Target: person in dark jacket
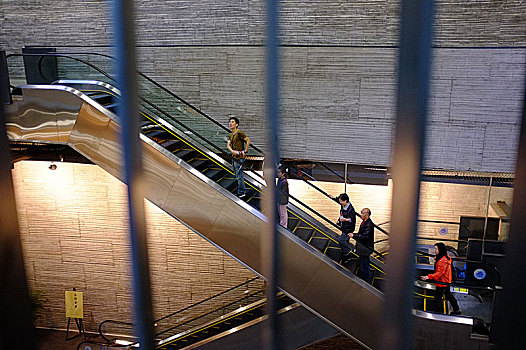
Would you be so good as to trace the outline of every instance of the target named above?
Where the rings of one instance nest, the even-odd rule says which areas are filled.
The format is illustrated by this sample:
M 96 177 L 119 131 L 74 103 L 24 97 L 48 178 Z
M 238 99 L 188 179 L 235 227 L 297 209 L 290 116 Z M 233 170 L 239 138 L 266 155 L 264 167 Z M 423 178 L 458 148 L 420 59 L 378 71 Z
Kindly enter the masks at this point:
M 356 240 L 356 253 L 359 257 L 359 267 L 358 276 L 368 283 L 371 283 L 370 270 L 370 255 L 374 248 L 374 225 L 370 218 L 371 211 L 368 207 L 361 210 L 362 221 L 358 233 L 348 235 Z
M 285 173 L 286 171 L 284 167 L 280 166 L 277 170 L 278 179 L 277 186 L 278 190 L 279 188 L 278 195 L 278 203 L 279 221 L 281 226 L 287 228 L 288 219 L 287 208 L 288 200 L 289 188 L 287 180 Z
M 452 279 L 451 259 L 448 254 L 444 243 L 440 242 L 435 244 L 435 273 L 420 277 L 423 280 L 431 280 L 439 282 L 451 283 Z M 450 302 L 453 308 L 451 315 L 460 315 L 461 312 L 457 301 L 450 291 L 450 287 L 447 285 L 435 283 L 434 307 L 434 311 L 442 312 L 443 308 L 442 303 L 443 295 Z
M 342 253 L 342 265 L 349 261 L 352 255 L 349 240 L 350 235 L 354 232 L 356 223 L 356 213 L 354 208 L 350 202 L 349 196 L 345 193 L 341 193 L 338 197 L 330 196 L 333 200 L 337 200 L 340 205 L 341 205 L 340 216 L 338 220 L 338 224 L 342 230 L 342 234 L 338 238 L 338 242 L 340 246 Z

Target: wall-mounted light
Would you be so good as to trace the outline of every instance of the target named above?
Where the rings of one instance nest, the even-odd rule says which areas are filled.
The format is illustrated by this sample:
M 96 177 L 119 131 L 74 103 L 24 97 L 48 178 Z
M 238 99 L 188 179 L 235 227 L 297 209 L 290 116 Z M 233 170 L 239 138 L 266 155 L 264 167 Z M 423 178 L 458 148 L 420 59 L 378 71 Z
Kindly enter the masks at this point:
M 51 170 L 55 170 L 57 169 L 57 165 L 52 162 L 51 161 L 51 165 L 47 168 Z

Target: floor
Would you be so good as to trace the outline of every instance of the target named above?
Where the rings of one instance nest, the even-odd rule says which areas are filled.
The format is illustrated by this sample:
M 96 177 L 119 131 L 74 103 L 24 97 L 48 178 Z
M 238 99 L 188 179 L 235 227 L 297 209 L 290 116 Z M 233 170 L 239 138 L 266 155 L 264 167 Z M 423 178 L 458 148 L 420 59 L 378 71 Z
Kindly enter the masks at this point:
M 37 342 L 38 346 L 38 350 L 76 350 L 78 345 L 82 342 L 83 338 L 79 336 L 69 340 L 66 340 L 66 331 L 54 330 L 42 329 L 38 328 L 36 331 Z M 97 335 L 91 334 L 87 334 L 88 339 L 96 341 L 100 339 Z M 71 332 L 68 333 L 68 337 L 76 336 L 79 332 Z M 85 348 L 81 346 L 80 350 L 85 350 Z

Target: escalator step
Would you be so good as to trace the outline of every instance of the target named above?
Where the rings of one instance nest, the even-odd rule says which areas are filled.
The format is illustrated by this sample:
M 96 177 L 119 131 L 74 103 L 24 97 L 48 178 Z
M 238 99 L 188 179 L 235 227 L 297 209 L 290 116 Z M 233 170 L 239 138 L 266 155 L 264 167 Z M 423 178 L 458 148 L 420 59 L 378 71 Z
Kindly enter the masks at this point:
M 215 181 L 222 175 L 222 170 L 213 168 L 207 168 L 202 171 L 208 178 L 209 178 Z
M 185 144 L 179 140 L 177 139 L 167 139 L 166 141 L 167 145 L 165 146 L 164 147 L 169 151 L 173 153 L 175 153 L 183 148 L 184 148 Z
M 339 262 L 342 256 L 341 249 L 338 243 L 335 243 L 331 241 L 326 249 L 325 254 L 327 256 L 333 260 Z
M 231 192 L 233 192 L 236 188 L 237 190 L 237 181 L 235 178 L 229 177 L 225 177 L 218 181 L 218 182 L 221 186 Z
M 294 229 L 298 224 L 300 221 L 296 216 L 290 215 L 289 214 L 288 221 L 288 228 L 290 231 L 294 231 Z
M 176 147 L 180 145 L 180 141 L 179 140 L 169 139 L 165 139 L 161 144 L 163 147 L 171 152 L 174 150 L 172 149 L 176 149 Z
M 184 148 L 175 152 L 174 152 L 176 156 L 184 160 L 194 156 L 196 152 L 192 149 L 191 149 Z
M 254 207 L 259 210 L 261 209 L 261 199 L 258 197 L 253 197 L 247 202 Z
M 207 165 L 211 163 L 208 159 L 200 158 L 195 158 L 187 161 L 188 164 L 197 169 L 197 170 L 204 165 L 206 166 Z
M 317 232 L 316 232 L 314 236 L 311 239 L 309 243 L 312 246 L 323 252 L 325 251 L 325 249 L 329 243 L 329 239 L 326 237 Z
M 312 228 L 302 227 L 297 227 L 293 232 L 294 234 L 300 238 L 305 241 L 308 241 L 311 237 L 313 234 L 313 230 Z
M 116 108 L 118 105 L 118 103 L 110 103 L 112 104 L 105 105 L 103 106 L 107 109 L 113 112 L 113 113 L 117 113 Z

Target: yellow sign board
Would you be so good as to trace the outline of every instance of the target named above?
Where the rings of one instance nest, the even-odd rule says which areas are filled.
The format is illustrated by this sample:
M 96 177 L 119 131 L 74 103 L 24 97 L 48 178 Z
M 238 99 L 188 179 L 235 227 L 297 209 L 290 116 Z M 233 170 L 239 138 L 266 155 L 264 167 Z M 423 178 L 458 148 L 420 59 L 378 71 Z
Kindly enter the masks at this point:
M 83 292 L 71 291 L 65 291 L 65 297 L 66 317 L 77 318 L 83 318 Z

